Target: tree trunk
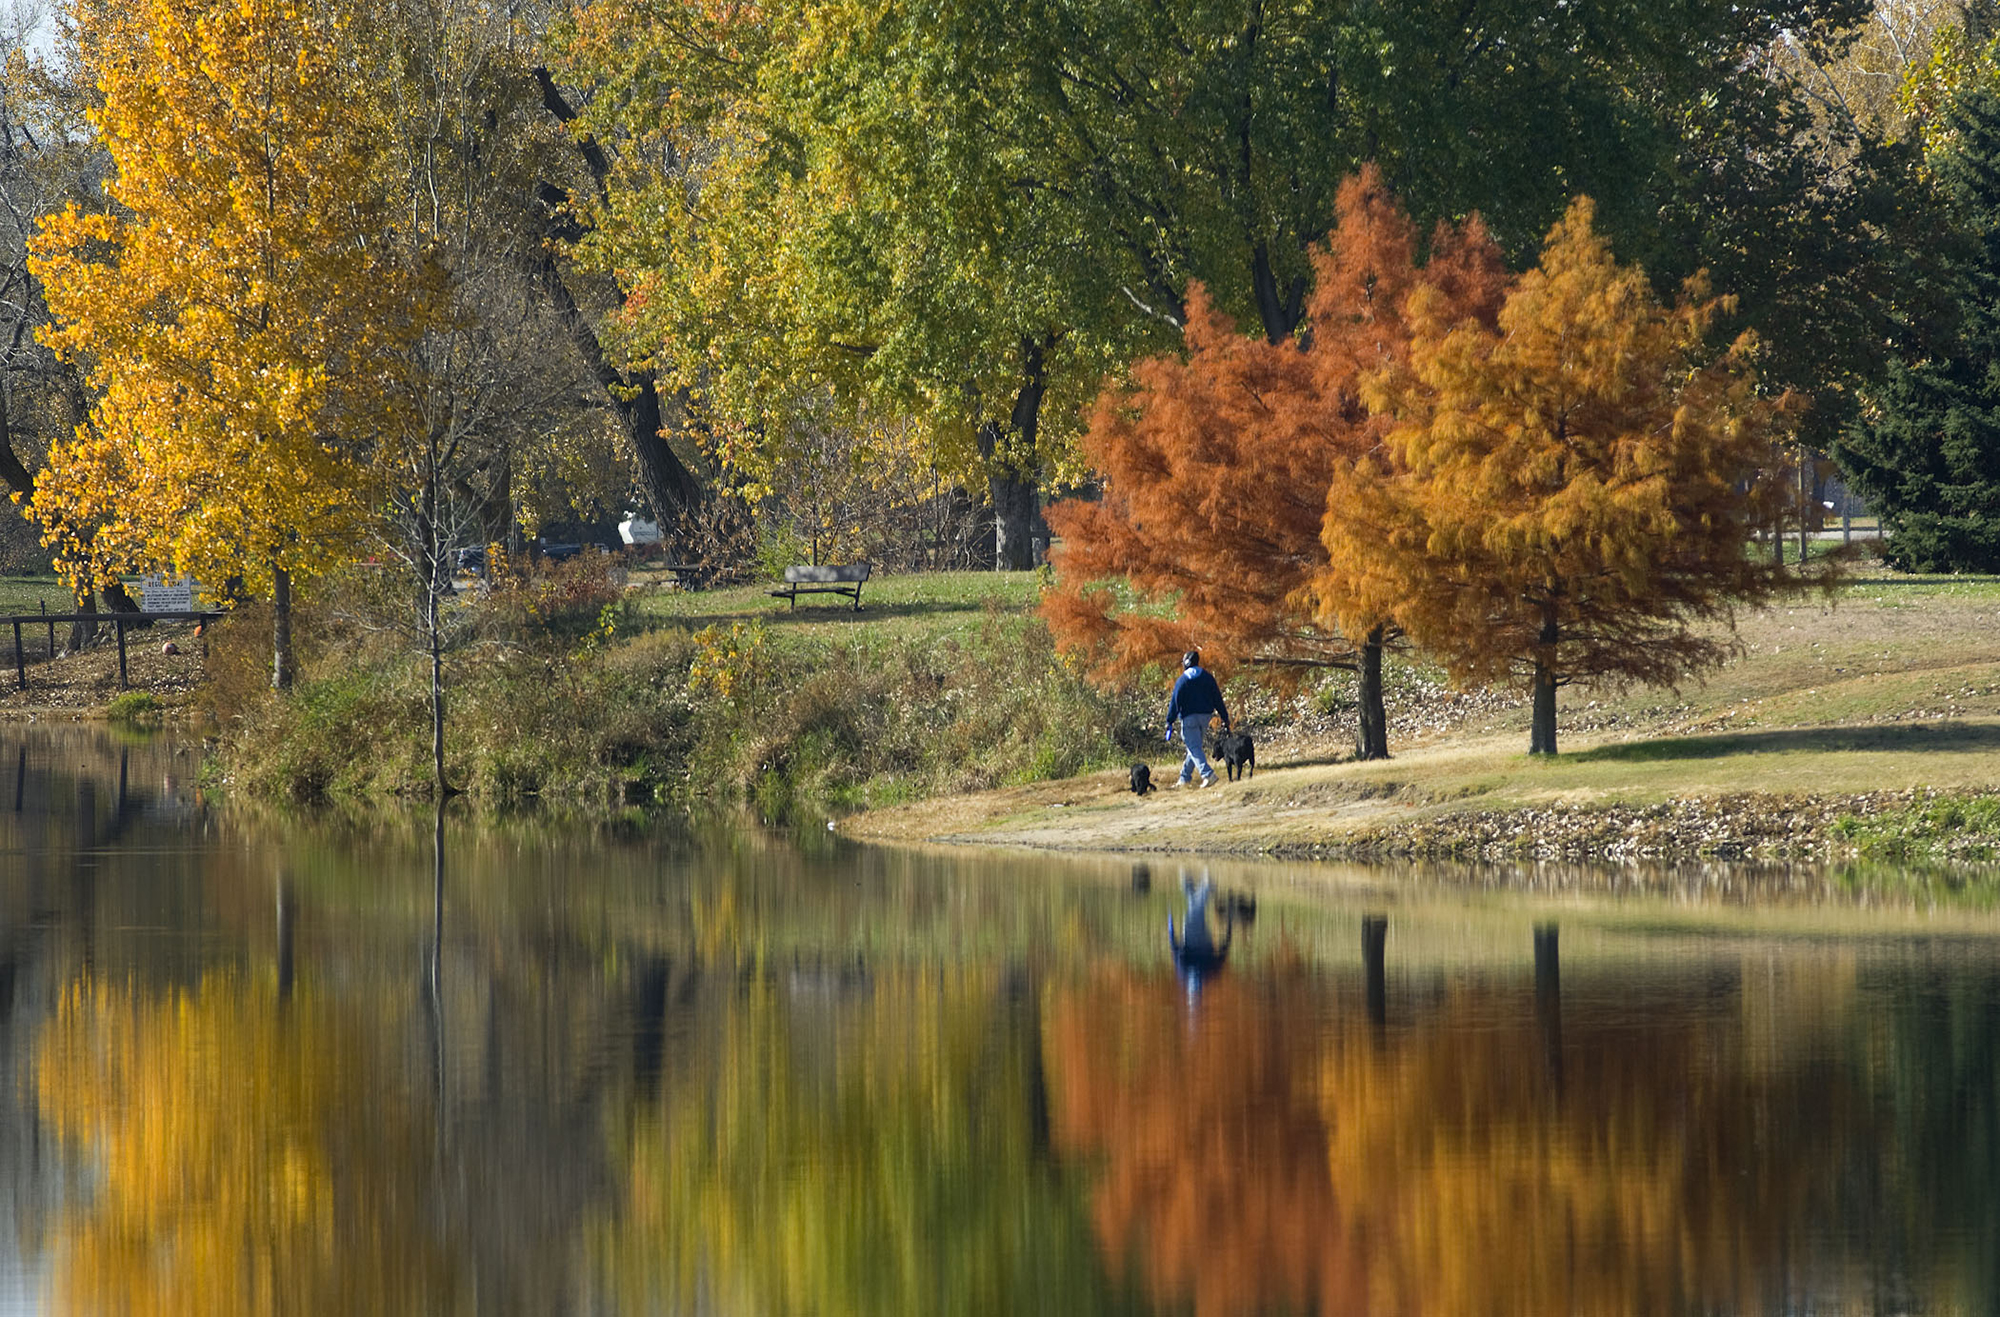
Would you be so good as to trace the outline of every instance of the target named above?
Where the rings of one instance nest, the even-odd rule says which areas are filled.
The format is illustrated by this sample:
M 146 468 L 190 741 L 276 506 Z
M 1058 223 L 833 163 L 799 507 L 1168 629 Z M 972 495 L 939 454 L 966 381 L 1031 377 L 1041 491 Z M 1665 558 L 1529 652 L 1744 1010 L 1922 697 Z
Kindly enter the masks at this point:
M 0 479 L 25 503 L 32 497 L 34 490 L 34 477 L 25 467 L 15 450 L 9 412 L 10 399 L 0 394 Z
M 640 481 L 664 535 L 671 536 L 681 521 L 681 514 L 701 498 L 702 485 L 663 436 L 664 411 L 655 381 L 647 373 L 622 373 L 612 364 L 587 316 L 564 280 L 552 254 L 544 249 L 536 272 L 540 285 L 554 307 L 571 342 L 605 392 L 606 398 L 620 419 L 633 453 Z
M 290 691 L 294 676 L 294 660 L 292 644 L 292 610 L 291 583 L 288 571 L 274 567 L 273 588 L 274 651 L 272 674 L 272 687 L 281 692 Z
M 514 519 L 512 496 L 512 461 L 510 452 L 504 449 L 495 458 L 497 468 L 491 472 L 485 497 L 479 504 L 478 517 L 482 547 L 500 544 L 512 555 L 514 547 L 511 542 Z
M 1037 481 L 996 464 L 989 471 L 989 495 L 993 505 L 995 529 L 995 569 L 1016 571 L 1032 570 L 1034 566 L 1033 529 L 1038 506 Z
M 1306 281 L 1297 277 L 1289 288 L 1280 289 L 1267 244 L 1260 241 L 1253 245 L 1251 276 L 1261 324 L 1270 343 L 1279 344 L 1291 337 L 1303 316 Z
M 978 431 L 979 447 L 986 466 L 995 522 L 996 570 L 1031 570 L 1035 565 L 1033 537 L 1039 511 L 1039 463 L 1037 451 L 1039 412 L 1047 386 L 1044 355 L 1047 344 L 1023 337 L 1021 341 L 1022 382 L 1006 427 L 993 420 L 981 424 Z
M 69 653 L 79 653 L 96 638 L 97 625 L 93 622 L 79 620 L 72 624 L 68 648 Z M 87 586 L 78 586 L 74 591 L 75 611 L 80 614 L 95 613 L 95 593 Z
M 1530 755 L 1543 754 L 1553 755 L 1557 753 L 1555 647 L 1559 639 L 1557 608 L 1554 600 L 1543 603 L 1543 622 L 1539 634 L 1532 681 L 1532 722 Z
M 541 259 L 536 272 L 567 333 L 619 413 L 634 453 L 641 481 L 664 536 L 672 537 L 680 526 L 683 513 L 703 496 L 702 481 L 690 471 L 662 436 L 664 416 L 655 380 L 646 372 L 627 373 L 617 370 L 564 279 L 554 257 L 554 242 L 571 243 L 582 237 L 582 229 L 564 209 L 570 199 L 567 190 L 545 181 L 536 185 L 548 242 L 541 244 Z M 572 137 L 601 199 L 607 195 L 612 164 L 602 146 L 587 134 Z M 578 116 L 544 66 L 532 71 L 546 110 L 563 125 L 571 124 Z
M 1536 659 L 1532 686 L 1533 706 L 1530 755 L 1557 754 L 1556 725 L 1556 686 L 1553 670 L 1544 659 Z
M 1813 457 L 1809 451 L 1801 449 L 1799 485 L 1800 493 L 1800 523 L 1798 564 L 1802 570 L 1807 564 L 1809 539 L 1813 522 L 1812 485 Z
M 1357 743 L 1357 757 L 1364 761 L 1384 760 L 1389 758 L 1386 742 L 1386 713 L 1382 683 L 1383 629 L 1377 628 L 1369 633 L 1360 650 L 1358 676 L 1358 709 L 1359 731 Z
M 440 802 L 454 793 L 447 783 L 445 767 L 445 703 L 446 697 L 439 630 L 435 613 L 436 604 L 433 598 L 433 616 L 430 627 L 429 648 L 431 679 L 432 745 L 435 789 Z

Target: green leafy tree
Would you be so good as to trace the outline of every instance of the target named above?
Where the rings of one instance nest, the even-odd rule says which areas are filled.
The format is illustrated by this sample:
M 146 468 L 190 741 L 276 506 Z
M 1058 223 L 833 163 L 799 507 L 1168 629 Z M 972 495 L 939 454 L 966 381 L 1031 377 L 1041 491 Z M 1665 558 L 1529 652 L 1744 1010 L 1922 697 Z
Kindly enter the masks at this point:
M 1990 81 L 1973 81 L 1942 116 L 1940 133 L 1946 145 L 1932 156 L 1932 172 L 1955 232 L 1953 241 L 1936 252 L 1911 257 L 1912 283 L 1929 282 L 1940 293 L 1939 315 L 1905 320 L 1870 410 L 1833 449 L 1839 463 L 1883 519 L 1891 561 L 1915 571 L 2000 570 L 2000 381 L 1994 367 L 2000 360 L 2000 86 Z
M 1766 78 L 1749 56 L 1787 32 L 1813 38 L 1858 20 L 1866 5 L 1696 3 L 1671 9 L 1619 0 L 1560 6 L 1513 0 L 1466 13 L 1459 4 L 1276 7 L 1240 0 L 1172 6 L 983 0 L 803 0 L 751 10 L 658 0 L 614 0 L 580 13 L 566 45 L 569 76 L 596 91 L 586 121 L 597 138 L 626 146 L 582 253 L 632 290 L 616 322 L 632 349 L 713 413 L 712 434 L 725 449 L 783 451 L 782 399 L 832 381 L 931 417 L 942 460 L 983 472 L 1001 519 L 1004 563 L 1023 564 L 1035 485 L 1069 473 L 1077 409 L 1106 368 L 1173 341 L 1197 280 L 1220 311 L 1280 342 L 1299 326 L 1311 285 L 1309 249 L 1330 227 L 1339 180 L 1374 159 L 1422 225 L 1480 210 L 1511 248 L 1528 248 L 1578 187 L 1619 199 L 1609 223 L 1622 242 L 1668 249 L 1742 241 L 1754 218 L 1712 235 L 1702 230 L 1708 172 L 1730 158 L 1683 156 L 1701 105 L 1738 103 Z M 1771 170 L 1738 212 L 1768 217 L 1832 174 Z M 1750 154 L 1762 159 L 1783 136 L 1763 135 Z

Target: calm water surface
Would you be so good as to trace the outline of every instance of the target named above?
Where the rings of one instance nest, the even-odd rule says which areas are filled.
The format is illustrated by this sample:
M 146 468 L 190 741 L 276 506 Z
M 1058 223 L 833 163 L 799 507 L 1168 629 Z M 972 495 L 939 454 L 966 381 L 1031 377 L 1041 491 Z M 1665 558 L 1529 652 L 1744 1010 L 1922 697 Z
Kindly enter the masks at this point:
M 365 830 L 205 811 L 190 751 L 87 732 L 15 730 L 0 739 L 0 1262 L 0 1310 L 112 1313 L 1991 1313 L 2000 1303 L 2000 927 L 1986 914 L 1853 899 L 1749 906 L 1721 886 L 1620 900 L 1489 889 L 1456 875 L 900 854 L 733 831 L 629 838 L 527 822 L 445 826 L 441 882 L 429 821 Z M 1186 918 L 1182 877 L 1257 900 L 1218 972 L 1189 972 L 1168 948 L 1167 918 Z

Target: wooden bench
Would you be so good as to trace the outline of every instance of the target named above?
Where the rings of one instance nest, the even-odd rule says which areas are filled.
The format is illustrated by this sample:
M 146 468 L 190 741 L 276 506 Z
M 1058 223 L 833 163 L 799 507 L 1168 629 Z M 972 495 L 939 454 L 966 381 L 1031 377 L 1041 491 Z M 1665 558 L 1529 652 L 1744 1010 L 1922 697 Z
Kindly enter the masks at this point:
M 871 566 L 867 563 L 845 565 L 823 566 L 796 565 L 785 569 L 785 586 L 771 591 L 772 597 L 787 598 L 795 611 L 797 596 L 801 593 L 832 593 L 852 598 L 854 611 L 859 611 L 861 586 L 870 576 Z
M 712 565 L 704 563 L 674 563 L 664 562 L 659 564 L 659 569 L 674 576 L 676 588 L 685 591 L 697 591 L 707 589 L 716 575 L 716 570 Z

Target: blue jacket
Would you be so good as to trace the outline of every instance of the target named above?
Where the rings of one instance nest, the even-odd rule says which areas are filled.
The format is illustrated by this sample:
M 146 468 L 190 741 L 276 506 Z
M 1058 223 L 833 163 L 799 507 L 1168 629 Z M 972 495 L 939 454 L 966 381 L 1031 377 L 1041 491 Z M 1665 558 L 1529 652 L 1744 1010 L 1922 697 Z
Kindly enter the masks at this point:
M 1219 714 L 1225 727 L 1231 724 L 1231 720 L 1218 683 L 1206 669 L 1197 667 L 1183 673 L 1174 686 L 1167 714 L 1167 724 L 1170 728 L 1186 717 Z

